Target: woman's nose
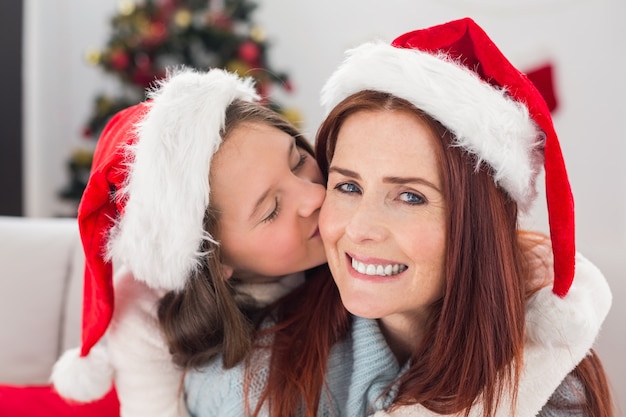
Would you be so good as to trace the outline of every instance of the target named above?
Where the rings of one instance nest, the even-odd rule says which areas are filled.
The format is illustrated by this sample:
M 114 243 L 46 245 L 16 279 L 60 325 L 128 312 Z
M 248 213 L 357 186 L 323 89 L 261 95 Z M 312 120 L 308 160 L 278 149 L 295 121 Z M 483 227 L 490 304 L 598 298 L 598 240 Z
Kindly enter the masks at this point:
M 384 240 L 388 235 L 388 230 L 385 224 L 383 210 L 373 202 L 369 202 L 362 198 L 351 214 L 347 218 L 345 229 L 345 233 L 348 238 L 355 243 L 363 243 L 369 241 L 375 242 Z

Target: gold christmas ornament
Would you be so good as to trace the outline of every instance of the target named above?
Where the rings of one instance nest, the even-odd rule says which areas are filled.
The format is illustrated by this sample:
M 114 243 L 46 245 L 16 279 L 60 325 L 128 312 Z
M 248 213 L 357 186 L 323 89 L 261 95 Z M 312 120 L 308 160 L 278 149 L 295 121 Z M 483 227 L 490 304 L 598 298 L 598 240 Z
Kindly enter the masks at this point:
M 174 17 L 174 22 L 177 26 L 181 28 L 185 28 L 189 26 L 191 24 L 192 20 L 192 13 L 188 10 L 184 9 L 180 9 L 182 10 L 177 11 Z
M 280 109 L 280 113 L 290 122 L 295 126 L 299 128 L 303 126 L 303 117 L 302 113 L 295 108 L 291 107 Z
M 247 76 L 251 68 L 244 62 L 240 60 L 232 60 L 227 63 L 226 68 L 228 71 L 237 73 L 240 76 Z
M 266 39 L 266 35 L 265 30 L 261 27 L 257 25 L 253 26 L 250 31 L 250 36 L 255 42 L 259 43 L 263 43 Z
M 102 55 L 100 51 L 95 49 L 88 49 L 85 55 L 85 59 L 87 63 L 94 66 L 98 65 L 101 61 Z
M 102 96 L 97 99 L 96 104 L 97 113 L 100 114 L 106 114 L 111 108 L 113 104 L 112 100 L 106 97 Z
M 120 15 L 126 16 L 130 16 L 135 10 L 136 9 L 136 5 L 134 1 L 132 0 L 119 0 L 118 3 L 118 8 Z
M 137 16 L 135 19 L 135 26 L 140 34 L 144 36 L 146 36 L 150 34 L 151 24 L 150 20 L 144 16 Z
M 91 151 L 79 149 L 75 151 L 74 151 L 71 156 L 72 161 L 78 165 L 85 166 L 90 166 L 92 162 L 93 157 L 93 153 Z

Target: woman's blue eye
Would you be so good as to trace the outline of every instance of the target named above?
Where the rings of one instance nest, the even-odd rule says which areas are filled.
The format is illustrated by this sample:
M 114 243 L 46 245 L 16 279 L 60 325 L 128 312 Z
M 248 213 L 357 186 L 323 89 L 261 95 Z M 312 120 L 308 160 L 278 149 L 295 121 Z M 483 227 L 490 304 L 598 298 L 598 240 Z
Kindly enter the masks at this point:
M 416 205 L 423 204 L 427 201 L 424 197 L 419 194 L 411 192 L 404 192 L 400 194 L 400 199 L 405 202 L 409 204 Z
M 354 184 L 350 183 L 341 183 L 337 185 L 336 184 L 335 189 L 347 194 L 352 193 L 360 193 L 360 189 Z

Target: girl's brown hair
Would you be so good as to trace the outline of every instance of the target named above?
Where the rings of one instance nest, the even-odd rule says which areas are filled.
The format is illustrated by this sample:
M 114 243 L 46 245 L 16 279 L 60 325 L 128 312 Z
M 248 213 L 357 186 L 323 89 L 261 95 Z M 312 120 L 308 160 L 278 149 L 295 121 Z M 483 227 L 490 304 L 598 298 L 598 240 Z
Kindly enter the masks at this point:
M 168 292 L 160 301 L 158 311 L 159 322 L 174 361 L 178 365 L 186 369 L 203 365 L 219 353 L 223 353 L 224 366 L 228 368 L 240 362 L 250 351 L 254 334 L 254 319 L 259 310 L 252 299 L 237 291 L 237 277 L 226 280 L 221 273 L 220 245 L 206 239 L 198 250 L 206 254 L 205 260 L 189 278 L 184 289 L 179 292 Z M 223 140 L 227 140 L 231 132 L 243 123 L 264 123 L 274 127 L 294 137 L 298 146 L 313 155 L 312 147 L 301 135 L 295 127 L 275 112 L 258 104 L 236 100 L 226 110 L 224 127 L 221 133 Z M 205 213 L 204 229 L 219 241 L 219 211 L 211 201 Z
M 475 160 L 461 148 L 452 146 L 452 134 L 441 125 L 406 101 L 384 93 L 364 91 L 347 98 L 333 109 L 318 131 L 316 146 L 316 156 L 323 173 L 327 174 L 341 126 L 348 117 L 358 112 L 387 110 L 409 112 L 425 120 L 441 140 L 439 155 L 443 174 L 444 192 L 447 203 L 446 288 L 444 296 L 431 306 L 431 317 L 423 340 L 412 352 L 410 369 L 400 379 L 394 407 L 418 403 L 435 412 L 443 414 L 465 412 L 480 398 L 483 403 L 485 416 L 493 416 L 502 393 L 509 392 L 515 401 L 521 369 L 524 343 L 525 303 L 528 296 L 538 289 L 529 263 L 536 261 L 518 228 L 517 204 L 495 184 L 489 167 L 481 164 L 477 170 Z M 310 417 L 316 415 L 319 400 L 324 390 L 324 372 L 330 349 L 327 344 L 347 336 L 350 326 L 347 312 L 342 308 L 337 289 L 330 280 L 321 280 L 303 296 L 298 307 L 289 312 L 289 318 L 278 327 L 274 342 L 269 377 L 263 397 L 273 417 L 297 415 L 300 410 Z M 591 416 L 611 416 L 606 379 L 601 371 L 589 372 L 589 365 L 596 358 L 592 352 L 575 370 L 585 384 Z

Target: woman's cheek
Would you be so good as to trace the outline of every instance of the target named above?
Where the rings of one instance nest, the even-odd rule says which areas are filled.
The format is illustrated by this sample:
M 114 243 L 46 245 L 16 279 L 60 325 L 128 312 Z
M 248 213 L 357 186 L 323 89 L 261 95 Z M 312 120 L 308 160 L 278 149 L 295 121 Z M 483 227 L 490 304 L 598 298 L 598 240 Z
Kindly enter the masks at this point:
M 319 223 L 320 233 L 322 238 L 325 242 L 329 242 L 337 237 L 338 232 L 341 228 L 343 212 L 341 205 L 332 195 L 327 193 L 326 198 L 322 206 L 320 214 Z
M 328 228 L 330 223 L 330 219 L 329 219 L 331 211 L 332 211 L 330 207 L 331 203 L 331 198 L 327 192 L 325 200 L 321 207 L 319 219 L 319 225 L 320 233 L 322 240 L 326 241 L 328 232 Z

